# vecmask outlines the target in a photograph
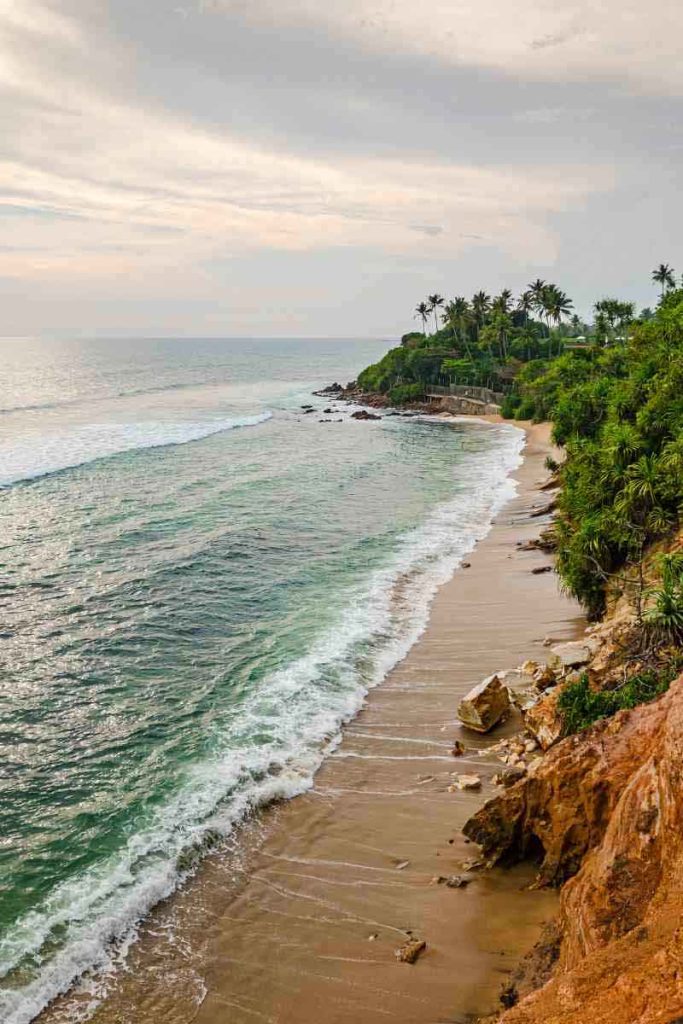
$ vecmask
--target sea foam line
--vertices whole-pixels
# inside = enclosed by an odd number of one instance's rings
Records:
[[[61,432],[51,432],[49,436],[37,435],[29,440],[13,440],[11,446],[0,452],[0,488],[71,469],[97,461],[140,450],[182,445],[235,429],[255,426],[272,418],[270,410],[255,415],[216,420],[172,423],[146,422],[122,424],[114,422],[89,424]]]
[[[106,992],[106,980],[135,939],[138,924],[154,905],[171,894],[190,872],[179,867],[179,857],[192,847],[199,853],[209,835],[226,836],[250,810],[276,799],[292,797],[309,789],[321,761],[338,746],[342,726],[360,710],[366,696],[407,653],[426,627],[431,603],[438,588],[449,579],[461,561],[489,531],[495,516],[516,492],[516,484],[509,474],[520,464],[524,435],[516,427],[497,427],[501,447],[485,452],[468,452],[460,465],[472,488],[434,510],[423,526],[407,534],[391,563],[348,592],[346,610],[340,623],[319,640],[307,656],[268,677],[246,702],[238,724],[241,735],[271,727],[275,740],[259,748],[237,743],[226,733],[223,752],[191,769],[184,786],[144,831],[132,837],[125,849],[54,890],[41,911],[28,913],[0,944],[0,977],[38,952],[56,931],[65,929],[65,942],[24,988],[0,991],[0,1018],[7,1024],[27,1024],[51,1001],[87,971],[100,971],[101,990],[90,975],[91,1010]],[[402,599],[398,610],[392,593],[400,580]],[[374,640],[376,645],[369,669],[362,670]]]

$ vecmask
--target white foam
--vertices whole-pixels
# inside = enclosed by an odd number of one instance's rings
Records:
[[[509,475],[520,463],[524,436],[516,427],[497,427],[501,447],[483,452],[464,452],[458,467],[469,488],[435,510],[423,526],[407,534],[390,565],[346,593],[346,609],[340,621],[303,658],[266,678],[240,709],[239,722],[224,736],[222,749],[210,760],[193,768],[184,786],[145,830],[131,838],[125,850],[57,888],[38,912],[27,913],[0,945],[0,975],[42,947],[57,926],[65,929],[65,942],[24,988],[0,992],[0,1018],[7,1024],[26,1024],[88,969],[97,968],[105,981],[135,937],[137,923],[156,903],[170,894],[184,878],[175,867],[179,854],[214,830],[225,836],[251,807],[296,795],[310,788],[319,763],[339,744],[341,726],[358,712],[370,687],[377,685],[391,668],[403,658],[425,628],[433,595],[490,529],[493,518],[514,494],[517,486]],[[270,742],[257,746],[239,741],[255,733],[272,735]],[[395,585],[401,581],[401,602],[394,601]],[[99,1000],[95,994],[89,1004],[93,1010]]]
[[[158,422],[152,421],[125,423],[111,422],[79,424],[41,434],[29,434],[23,437],[12,437],[6,445],[0,445],[0,486],[36,478],[130,451],[184,444],[237,428],[254,426],[272,418],[272,412],[267,412],[239,418],[226,418],[198,421]]]

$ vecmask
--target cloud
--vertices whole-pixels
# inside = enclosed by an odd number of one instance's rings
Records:
[[[41,111],[28,129],[20,112],[4,138],[0,178],[5,203],[35,214],[25,218],[14,249],[0,253],[0,274],[16,277],[53,274],[93,276],[167,272],[169,265],[192,264],[262,249],[303,250],[341,246],[375,247],[390,254],[413,250],[416,229],[434,254],[461,251],[468,236],[482,231],[495,239],[502,249],[527,256],[532,250],[551,261],[556,245],[545,221],[548,214],[580,205],[591,192],[611,186],[611,172],[602,167],[490,167],[441,161],[433,156],[407,153],[399,159],[337,155],[333,161],[312,154],[308,157],[263,145],[221,127],[214,130],[155,105],[136,106],[112,96],[108,79],[100,87],[78,74],[90,70],[94,43],[81,28],[61,19],[57,36],[61,49],[45,64],[38,53],[24,46],[5,53],[4,80],[16,99]],[[9,29],[34,33],[37,3],[14,0]],[[47,7],[43,30],[52,32],[52,15]]]
[[[197,0],[196,11],[203,14],[237,13],[255,25],[282,24],[321,25],[331,33],[344,36],[376,52],[397,51],[415,53],[451,64],[490,67],[525,76],[553,80],[571,80],[591,75],[618,79],[631,88],[681,93],[683,81],[679,42],[683,27],[683,7],[670,0],[604,0],[597,4],[592,0],[493,0],[432,0],[427,8],[408,0],[348,0],[323,4],[316,0],[256,0]]]
[[[73,316],[85,307],[109,323],[142,308],[186,309],[186,324],[195,324],[200,303],[206,324],[229,300],[255,318],[260,307],[263,324],[305,322],[304,293],[316,309],[338,294],[346,330],[365,330],[369,315],[394,324],[393,306],[408,289],[467,287],[470,276],[491,290],[533,266],[544,276],[559,262],[569,237],[589,239],[596,261],[633,208],[631,189],[647,180],[656,199],[676,191],[679,154],[671,145],[678,104],[655,95],[678,90],[679,62],[653,59],[675,47],[678,10],[642,12],[632,0],[589,5],[587,1],[433,0],[427,12],[404,0],[244,0],[6,0],[0,7],[0,213],[4,228],[0,259],[4,317],[13,332],[36,322],[36,285],[52,303],[44,318]],[[367,274],[383,276],[382,307],[371,302]],[[282,292],[285,267],[316,280],[313,288],[289,276]],[[285,308],[288,294],[302,303],[296,316]],[[397,281],[397,299],[390,299],[389,280]],[[459,281],[440,282],[447,272]],[[674,215],[665,225],[674,234]]]

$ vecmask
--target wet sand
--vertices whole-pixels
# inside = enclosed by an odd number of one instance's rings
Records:
[[[543,638],[570,639],[583,624],[577,604],[560,594],[555,574],[532,575],[531,569],[550,562],[546,554],[518,551],[516,543],[537,536],[545,520],[528,516],[549,501],[537,488],[547,475],[542,462],[550,449],[546,426],[530,426],[517,496],[500,514],[490,534],[436,596],[427,630],[408,655],[369,696],[365,708],[345,730],[339,749],[322,765],[311,792],[263,813],[242,830],[234,850],[209,859],[186,889],[152,915],[131,957],[131,971],[120,976],[93,1019],[100,1024],[141,1024],[162,1022],[208,1024],[351,1024],[465,1022],[496,1007],[501,982],[538,937],[541,925],[555,910],[555,894],[527,890],[534,871],[529,867],[478,873],[466,889],[451,889],[434,882],[435,877],[459,873],[477,851],[460,836],[463,823],[495,790],[489,778],[501,767],[494,755],[482,753],[494,740],[462,731],[455,716],[459,697],[489,673],[546,655]],[[427,941],[427,950],[414,966],[397,962],[394,952],[410,934]],[[481,793],[448,792],[453,772],[476,772],[485,780]],[[73,1001],[65,1001],[40,1020],[73,1020]],[[454,759],[449,752],[457,737],[468,747],[464,758]],[[516,732],[520,723],[515,714],[493,737]]]

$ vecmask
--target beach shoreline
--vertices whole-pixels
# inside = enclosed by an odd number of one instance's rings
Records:
[[[546,635],[557,641],[574,637],[583,624],[577,604],[560,594],[556,575],[531,572],[549,559],[541,553],[519,550],[518,543],[536,536],[543,521],[528,515],[548,502],[538,488],[548,476],[543,462],[551,447],[547,425],[523,425],[527,436],[522,465],[515,473],[518,490],[463,567],[436,593],[426,630],[408,654],[368,696],[365,707],[344,730],[339,747],[321,766],[310,792],[263,811],[241,829],[232,851],[210,856],[187,886],[155,911],[141,929],[141,939],[129,955],[129,970],[118,975],[92,1019],[100,1024],[165,1020],[217,1024],[228,1016],[232,1024],[258,1020],[296,1024],[318,1021],[369,1023],[386,1019],[413,1024],[444,1019],[462,1022],[495,1010],[501,984],[534,942],[556,906],[554,893],[526,891],[534,873],[527,867],[476,874],[470,886],[455,891],[433,881],[457,873],[476,852],[460,835],[463,822],[495,791],[490,780],[501,763],[485,752],[494,740],[520,729],[516,715],[488,737],[464,732],[456,721],[457,699],[490,672],[516,666],[529,656],[542,660]],[[394,951],[413,935],[428,943],[425,953],[414,966],[397,962]],[[483,777],[482,793],[449,793],[455,771],[475,771]],[[38,1019],[64,1021],[68,1000],[60,1000]],[[466,743],[466,756],[457,760],[449,754],[455,738]]]

